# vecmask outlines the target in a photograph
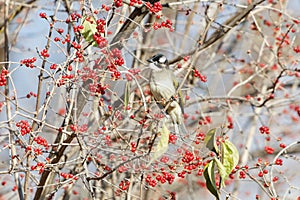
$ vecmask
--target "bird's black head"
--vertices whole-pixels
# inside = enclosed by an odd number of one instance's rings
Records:
[[[168,61],[166,57],[167,56],[165,56],[161,54],[157,54],[153,56],[147,60],[148,62],[153,63],[159,65],[168,65]]]

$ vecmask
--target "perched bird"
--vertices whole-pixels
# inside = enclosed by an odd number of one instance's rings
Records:
[[[150,89],[155,99],[165,110],[167,114],[171,117],[172,121],[175,126],[175,132],[183,135],[188,134],[183,123],[183,100],[180,90],[178,93],[179,99],[178,103],[175,98],[178,95],[176,94],[179,84],[175,75],[171,69],[169,69],[169,65],[166,56],[161,54],[157,54],[147,60],[150,63],[149,66],[151,70],[150,75]]]

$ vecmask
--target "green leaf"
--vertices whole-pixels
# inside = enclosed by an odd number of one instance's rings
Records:
[[[169,142],[169,138],[170,132],[166,126],[167,125],[163,124],[162,127],[159,132],[161,133],[161,136],[155,151],[148,166],[154,161],[161,156],[167,151]]]
[[[239,153],[237,149],[234,144],[232,144],[229,140],[225,140],[225,142],[221,142],[222,148],[222,160],[223,165],[225,168],[227,176],[226,175],[226,179],[227,177],[232,171],[238,163],[239,161]]]
[[[216,143],[215,132],[216,134],[216,129],[211,129],[206,135],[204,141],[205,144],[208,149],[216,153],[218,153],[219,152],[218,147]]]
[[[204,171],[204,173],[203,174],[206,181],[206,186],[208,189],[216,198],[218,200],[220,199],[220,196],[218,191],[216,187],[215,177],[214,172],[214,168],[215,162],[216,161],[212,160],[205,166]]]
[[[214,161],[216,162],[217,166],[221,179],[221,185],[224,186],[226,185],[224,183],[227,178],[229,174],[227,174],[227,172],[224,166],[218,158],[214,157]]]
[[[97,27],[95,19],[93,17],[89,17],[89,20],[85,20],[87,19],[87,16],[84,16],[82,22],[83,27],[84,27],[82,31],[81,32],[81,33],[87,42],[91,43],[94,46],[98,47],[97,43],[94,40],[93,36],[97,31],[96,27]]]
[[[130,83],[128,82],[126,82],[125,90],[124,99],[124,109],[126,110],[127,107],[129,103],[130,93]]]

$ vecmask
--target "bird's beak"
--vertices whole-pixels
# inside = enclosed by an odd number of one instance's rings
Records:
[[[153,63],[153,58],[150,58],[146,60],[148,61],[146,62]]]

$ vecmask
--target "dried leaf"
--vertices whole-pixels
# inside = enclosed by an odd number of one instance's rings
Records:
[[[152,157],[150,163],[149,162],[148,166],[154,161],[161,156],[167,151],[168,147],[170,131],[168,129],[165,124],[163,124],[161,129],[160,130],[161,136],[157,146],[155,152]]]
[[[130,83],[128,82],[126,82],[125,90],[124,97],[124,109],[126,110],[127,107],[129,103],[130,93]]]

